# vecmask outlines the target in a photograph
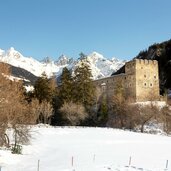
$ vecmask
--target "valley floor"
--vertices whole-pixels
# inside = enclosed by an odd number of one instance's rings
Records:
[[[23,148],[23,155],[15,155],[10,153],[10,151],[0,150],[0,161],[1,171],[37,171],[38,160],[40,160],[39,171],[164,171],[166,167],[166,162],[168,159],[168,171],[171,170],[171,137],[138,133],[114,129],[102,128],[62,127],[52,127],[39,126],[32,128],[33,138],[30,145],[25,145]],[[131,156],[131,162],[129,161]]]

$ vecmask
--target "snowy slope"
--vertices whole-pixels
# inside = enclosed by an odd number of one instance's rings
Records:
[[[37,164],[40,159],[40,171],[164,171],[167,159],[169,160],[168,171],[171,170],[171,166],[170,162],[171,156],[171,137],[130,132],[121,130],[102,128],[82,128],[78,127],[76,128],[72,127],[68,128],[40,127],[40,128],[34,126],[33,133],[34,140],[33,138],[30,145],[24,146],[23,155],[15,155],[7,151],[0,150],[0,164],[2,167],[2,171],[33,171],[37,170]],[[130,155],[132,159],[129,166]],[[72,164],[72,155],[73,157],[73,167]]]
[[[119,69],[123,66],[125,62],[114,58],[110,59],[112,60],[107,59],[103,56],[100,54],[96,52],[94,52],[90,54],[87,58],[90,63],[90,67],[92,71],[92,74],[94,79],[106,77],[110,76],[111,74]]]
[[[44,72],[46,73],[48,77],[55,75],[58,77],[62,72],[63,67],[69,67],[67,68],[73,70],[75,67],[79,62],[79,60],[74,61],[72,58],[69,58],[64,55],[60,56],[57,61],[50,61],[47,57],[44,61],[40,62],[30,57],[25,57],[20,53],[13,48],[8,49],[10,50],[5,51],[0,49],[0,62],[4,62],[16,67],[22,68],[30,72],[36,76],[40,76]],[[113,72],[117,70],[122,66],[124,65],[125,61],[123,61],[115,59],[110,59],[112,60],[107,59],[100,54],[96,53],[98,52],[94,52],[87,56],[90,63],[90,67],[92,70],[92,74],[94,79],[110,76]]]
[[[0,56],[0,61],[3,62],[4,62],[16,67],[22,68],[30,72],[36,76],[40,76],[45,71],[48,76],[52,76],[53,72],[57,72],[59,68],[54,65],[54,63],[46,64],[41,63],[38,61],[30,57],[25,57],[20,53],[13,48],[11,48],[5,53],[4,51],[3,55]],[[1,49],[0,53],[2,54],[3,51]]]

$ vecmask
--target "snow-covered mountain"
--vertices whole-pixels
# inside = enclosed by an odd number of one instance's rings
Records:
[[[58,67],[53,63],[55,62],[47,63],[42,63],[36,60],[31,57],[25,57],[20,53],[17,51],[13,48],[13,47],[6,51],[0,50],[0,62],[8,63],[9,64],[16,67],[22,68],[30,72],[36,76],[39,77],[44,71],[49,77],[51,76],[55,73],[58,72],[60,67]]]
[[[96,79],[110,76],[113,72],[115,72],[119,69],[124,65],[126,61],[118,60],[120,59],[113,58],[110,60],[106,58],[100,54],[96,52],[94,52],[89,55],[88,56],[87,58],[90,64],[90,67],[92,71],[93,79]]]
[[[73,58],[68,58],[67,56],[63,55],[62,55],[57,59],[59,60],[55,61],[55,63],[57,66],[70,65],[74,63],[75,62]]]
[[[57,61],[53,61],[49,59],[51,58],[46,58],[42,61],[41,62],[36,60],[31,57],[27,57],[23,56],[20,52],[16,51],[12,46],[9,50],[5,51],[1,49],[0,50],[0,62],[3,62],[11,65],[18,68],[21,68],[29,72],[38,77],[44,72],[46,73],[48,77],[54,76],[55,75],[57,77],[61,75],[63,67],[67,67],[69,69],[74,70],[75,66],[79,64],[79,60],[75,60],[64,55],[60,56]],[[124,65],[125,61],[119,60],[115,58],[110,59],[112,60],[106,58],[100,54],[96,52],[94,52],[87,56],[87,59],[89,62],[90,67],[92,71],[93,79],[96,79],[105,77],[109,76],[114,72]]]

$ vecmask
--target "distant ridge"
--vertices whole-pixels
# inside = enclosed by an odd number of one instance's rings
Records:
[[[8,64],[12,66],[12,72],[13,76],[28,80],[31,82],[29,83],[34,83],[38,76],[39,78],[44,71],[48,77],[50,77],[54,76],[58,78],[61,74],[64,67],[66,67],[73,72],[78,65],[79,65],[80,61],[79,59],[75,60],[64,55],[61,55],[56,61],[52,61],[49,57],[46,58],[40,62],[31,57],[24,57],[21,53],[17,51],[12,47],[9,50],[5,51],[1,49],[0,50],[0,62],[3,62]],[[96,52],[94,52],[87,56],[87,59],[89,62],[90,67],[92,71],[92,78],[95,79],[101,78],[109,76],[115,71],[116,71],[121,67],[124,65],[125,61],[114,58],[110,59],[105,58],[104,56]]]

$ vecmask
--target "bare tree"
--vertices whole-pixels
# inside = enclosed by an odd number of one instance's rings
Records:
[[[19,143],[20,144],[28,142],[30,138],[30,127],[29,125],[34,123],[35,125],[35,120],[34,113],[30,112],[29,109],[28,103],[25,101],[23,93],[23,84],[19,82],[11,82],[12,90],[11,94],[13,98],[10,98],[12,99],[8,101],[8,124],[8,128],[13,128],[14,143],[13,150],[14,153],[20,153],[18,147],[20,147]]]
[[[41,120],[42,118],[43,123],[46,124],[50,124],[51,118],[51,117],[53,114],[53,108],[50,102],[44,101],[41,103],[40,104],[40,115],[39,119]]]
[[[10,71],[8,65],[4,64],[5,63],[0,63],[0,145],[2,146],[4,145],[8,147],[9,145],[9,139],[6,133],[6,131],[8,127],[8,122],[9,118],[8,113],[9,106],[8,105],[12,96],[11,95],[11,87],[12,89],[9,79],[6,77],[9,75]]]
[[[161,110],[160,114],[161,112],[160,116],[162,117],[160,117],[163,124],[163,128],[164,130],[167,134],[171,133],[171,110],[170,106],[164,106]]]
[[[13,128],[14,132],[15,144],[17,144],[18,140],[17,136],[20,137],[20,143],[24,138],[23,139],[21,135],[22,134],[29,139],[29,135],[28,132],[30,131],[27,131],[27,135],[25,130],[29,127],[26,126],[35,120],[32,116],[32,113],[28,112],[28,106],[24,98],[23,94],[23,86],[22,82],[11,81],[9,78],[10,72],[10,71],[9,67],[5,64],[0,63],[0,68],[0,138],[0,144],[1,146],[5,145],[5,146],[9,147],[10,143],[10,141],[6,132],[8,128]],[[21,131],[16,131],[19,130]]]
[[[97,114],[98,109],[98,105],[101,95],[102,97],[102,92],[100,88],[101,87],[96,87],[95,92],[95,110]]]
[[[129,113],[128,115],[128,110],[130,106],[129,107],[130,103],[128,99],[127,101],[124,96],[124,94],[122,86],[120,86],[116,85],[115,93],[111,99],[110,98],[109,109],[109,117],[107,125],[114,127],[121,128],[126,128],[127,122],[129,118],[128,117]]]
[[[30,112],[33,114],[34,120],[36,120],[38,124],[39,123],[50,124],[51,118],[51,117],[53,114],[53,108],[50,102],[44,101],[43,101],[40,103],[38,99],[32,99],[32,100],[29,105]]]
[[[94,105],[92,105],[89,109],[89,117],[91,117],[94,122],[97,122],[98,118],[98,111],[100,107],[100,104],[102,100],[101,99],[102,95],[102,91],[101,91],[100,87],[96,87],[95,89],[94,96]]]
[[[32,112],[32,116],[34,119],[32,120],[36,121],[37,124],[39,121],[39,116],[41,112],[39,100],[37,99],[32,99],[30,103],[28,105],[28,109],[31,114]]]
[[[64,102],[63,106],[61,107],[60,112],[64,113],[63,114],[63,118],[67,120],[68,120],[71,125],[79,125],[81,121],[85,120],[86,119],[88,115],[86,111],[85,110],[84,106],[82,104],[78,104],[71,102]]]
[[[112,100],[110,104],[110,110],[108,124],[110,126],[121,128],[134,129],[138,127],[139,125],[141,133],[142,132],[144,132],[144,128],[146,124],[160,116],[159,115],[160,110],[151,100],[151,103],[147,105],[143,104],[139,104],[133,103],[132,104],[131,99],[125,99],[124,97],[121,89],[118,89],[117,93],[114,95]]]
[[[146,124],[147,124],[151,121],[157,119],[157,118],[159,115],[160,109],[155,105],[151,102],[151,103],[147,105],[139,104],[135,104],[134,117],[136,124],[140,126],[140,131],[143,132],[144,132],[144,128]]]

